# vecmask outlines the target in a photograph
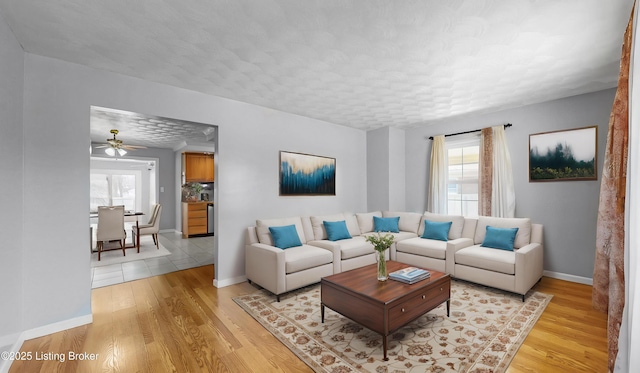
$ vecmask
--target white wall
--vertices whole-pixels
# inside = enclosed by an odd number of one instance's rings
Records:
[[[326,214],[342,211],[362,211],[366,209],[366,134],[362,131],[247,104],[132,78],[40,56],[25,54],[24,116],[25,172],[24,195],[40,195],[42,182],[46,182],[52,197],[44,203],[39,199],[24,199],[24,219],[30,223],[25,226],[23,290],[24,330],[90,313],[90,291],[88,237],[85,233],[88,222],[87,211],[89,192],[89,109],[93,105],[217,125],[219,129],[216,178],[218,214],[216,285],[221,286],[244,280],[244,229],[258,218],[311,214]],[[337,195],[329,197],[278,197],[278,162],[279,150],[295,151],[337,158]]]
[[[4,21],[0,11],[0,176],[0,243],[0,282],[2,289],[0,296],[0,347],[13,344],[21,331],[22,298],[23,258],[23,213],[22,202],[24,197],[23,152],[22,108],[23,84],[23,51]],[[0,372],[4,361],[0,360]]]
[[[430,127],[410,129],[406,131],[406,178],[407,208],[426,209],[426,193],[428,182],[429,158],[431,147],[429,136],[452,133],[509,123],[514,125],[505,131],[512,159],[516,196],[516,217],[530,217],[534,222],[544,224],[545,270],[563,275],[569,275],[569,279],[587,282],[592,278],[595,252],[595,233],[600,183],[609,116],[616,89],[602,91],[489,114],[447,120]],[[589,126],[598,125],[598,181],[528,182],[528,142],[530,134]]]

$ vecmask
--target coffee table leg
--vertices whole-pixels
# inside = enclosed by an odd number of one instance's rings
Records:
[[[388,338],[388,336],[383,336],[383,359],[384,361],[388,361],[389,360],[387,356]]]
[[[450,299],[446,301],[447,315],[448,318],[450,315]]]
[[[321,303],[321,322],[324,323],[325,307],[323,303]]]

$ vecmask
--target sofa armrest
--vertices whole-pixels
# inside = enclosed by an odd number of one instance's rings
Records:
[[[534,286],[537,281],[543,276],[543,246],[539,243],[534,242],[515,251],[515,292],[523,295]]]
[[[341,260],[342,256],[341,253],[341,249],[339,243],[327,240],[315,240],[307,242],[307,244],[313,246],[321,248],[332,252],[333,258],[333,273],[341,273]]]
[[[473,239],[464,237],[462,238],[447,241],[446,249],[445,264],[445,268],[446,272],[452,276],[454,276],[455,262],[455,252],[463,248],[468,247],[473,245]]]
[[[246,229],[245,234],[245,245],[250,245],[254,243],[258,243],[259,241],[257,234],[257,230],[255,226],[251,226]]]
[[[245,269],[247,278],[275,294],[280,294],[286,291],[286,282],[285,277],[286,273],[285,262],[285,254],[284,250],[269,245],[257,243],[254,243],[249,245],[245,245]]]

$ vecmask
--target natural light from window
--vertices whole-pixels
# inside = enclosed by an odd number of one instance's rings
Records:
[[[447,181],[447,213],[451,215],[460,215],[470,217],[478,217],[479,171],[479,138],[474,138],[461,141],[452,142],[447,144]]]
[[[132,211],[136,210],[138,194],[136,191],[140,189],[138,187],[140,176],[140,171],[135,171],[127,172],[126,174],[119,170],[111,172],[107,170],[100,170],[102,173],[90,173],[90,212],[97,212],[98,206],[111,206],[124,205],[125,210]]]

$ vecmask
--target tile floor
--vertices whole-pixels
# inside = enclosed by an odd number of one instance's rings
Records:
[[[160,233],[159,238],[160,242],[171,254],[163,257],[135,260],[128,262],[92,268],[92,288],[96,288],[149,277],[189,268],[197,267],[214,263],[215,249],[213,236],[182,238],[181,233],[170,232],[168,233]]]

